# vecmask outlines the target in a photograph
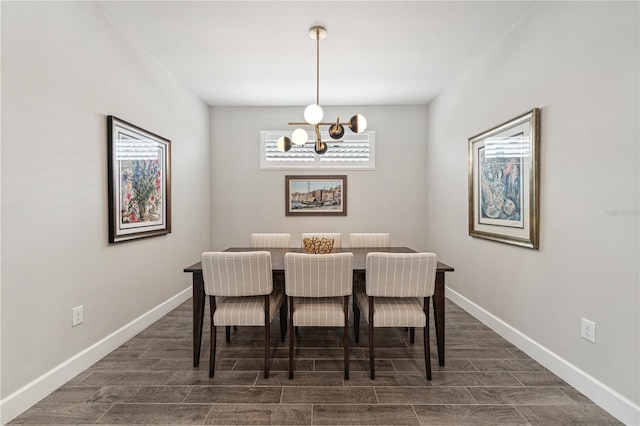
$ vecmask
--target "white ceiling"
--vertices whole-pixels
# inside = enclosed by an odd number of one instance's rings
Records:
[[[309,27],[320,24],[328,30],[328,36],[320,42],[320,105],[420,105],[428,103],[494,42],[504,34],[533,1],[198,1],[96,1],[103,11],[128,35],[179,78],[211,106],[273,106],[306,105],[315,101],[316,67],[316,45],[308,35]]]

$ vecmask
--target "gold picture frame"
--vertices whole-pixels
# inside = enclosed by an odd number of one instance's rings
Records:
[[[469,235],[475,237],[536,249],[539,247],[539,154],[540,139],[539,132],[539,108],[534,109],[469,139],[468,172]]]

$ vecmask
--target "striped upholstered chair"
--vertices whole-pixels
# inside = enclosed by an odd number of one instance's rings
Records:
[[[390,247],[390,233],[350,233],[350,246],[353,248],[376,247]]]
[[[390,233],[350,233],[350,248],[368,248],[372,247],[383,248],[390,248]],[[354,273],[354,289],[359,289],[364,291],[365,279],[365,273],[361,272]],[[353,308],[355,313],[355,297],[353,300]]]
[[[250,246],[253,249],[276,248],[290,248],[290,233],[251,233]],[[273,274],[273,280],[276,287],[284,288],[284,272],[278,272]],[[226,327],[226,342],[230,341],[231,332],[231,327]],[[234,330],[238,328],[235,326]]]
[[[250,248],[290,248],[290,234],[286,233],[251,233]]]
[[[273,287],[271,256],[269,251],[255,251],[251,252],[206,252],[202,254],[202,265],[205,293],[209,297],[211,316],[211,350],[209,370],[209,377],[214,377],[216,345],[216,326],[264,326],[264,377],[269,378],[270,324],[276,315],[276,311],[280,310],[281,341],[284,341],[286,330],[286,306],[284,294],[281,287]]]
[[[340,248],[341,246],[341,234],[339,233],[302,233],[302,243],[304,247],[304,239],[313,237],[322,238],[332,239],[334,240],[333,247],[336,248]]]
[[[288,253],[284,257],[285,267],[285,291],[288,298],[289,308],[289,326],[290,330],[297,326],[343,327],[344,333],[344,378],[349,379],[349,360],[348,356],[349,340],[349,297],[352,292],[352,270],[354,257],[352,253],[320,254]],[[289,379],[293,378],[294,333],[289,332]]]
[[[369,327],[370,378],[375,380],[374,328],[383,327],[424,327],[424,354],[427,379],[431,380],[431,372],[429,334],[429,300],[434,293],[437,258],[433,253],[372,253],[367,254],[366,265],[366,289],[355,289],[354,320],[354,332],[355,342],[359,341],[359,323],[361,311]]]

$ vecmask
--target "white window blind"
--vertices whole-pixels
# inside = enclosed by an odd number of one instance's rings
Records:
[[[291,137],[291,131],[260,131],[261,147],[260,170],[312,169],[348,169],[375,170],[374,142],[375,136],[375,131],[367,131],[357,134],[345,132],[341,142],[333,141],[326,132],[321,132],[322,140],[327,141],[328,149],[324,155],[317,155],[314,150],[314,142],[311,138],[304,146],[294,146],[287,152],[281,152],[277,150],[276,143],[277,139],[282,136]],[[308,132],[312,139],[316,137],[312,130]]]

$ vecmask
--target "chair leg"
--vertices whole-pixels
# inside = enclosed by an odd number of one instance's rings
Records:
[[[284,296],[284,300],[281,306],[279,311],[280,315],[280,334],[281,342],[285,342],[285,337],[287,330],[287,298],[288,297]]]
[[[215,299],[214,295],[209,297],[210,313],[210,352],[209,375],[210,378],[214,376],[215,365],[216,343],[216,327],[214,323],[214,315],[216,307],[215,303]]]
[[[353,300],[354,322],[354,337],[355,343],[359,343],[359,339],[360,315],[360,310],[356,302],[356,299],[354,294]]]
[[[409,328],[410,340],[410,344],[414,344],[415,342],[415,327],[411,327]]]
[[[427,380],[432,380],[432,374],[430,356],[430,343],[429,320],[429,298],[425,298],[424,303],[424,310],[426,317],[426,321],[424,329],[424,350],[425,364]]]
[[[269,378],[269,374],[270,352],[270,323],[266,323],[264,327],[264,379]]]
[[[270,295],[265,295],[264,310],[264,323],[265,321],[264,330],[264,377],[265,379],[269,377],[269,366],[270,344]]]
[[[225,330],[226,336],[226,342],[229,343],[230,341],[231,330],[231,326],[226,326]],[[237,329],[237,326],[234,326],[235,329]]]
[[[344,296],[344,379],[347,380],[349,379],[349,319],[348,315],[349,311],[349,296]]]
[[[289,331],[290,329],[289,336],[289,380],[293,379],[293,363],[294,341],[294,334],[290,331],[294,329],[293,322],[293,297],[288,296],[289,308]]]
[[[375,381],[375,367],[374,344],[374,297],[369,295],[369,347],[370,369],[370,378]]]

